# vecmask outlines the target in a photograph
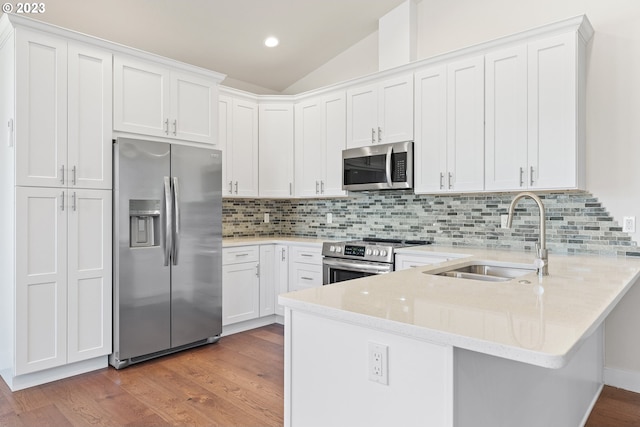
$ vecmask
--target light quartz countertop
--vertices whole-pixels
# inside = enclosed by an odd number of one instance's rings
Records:
[[[296,237],[284,237],[277,236],[273,237],[253,237],[231,238],[223,238],[223,248],[244,246],[274,244],[295,244],[303,246],[317,246],[321,247],[324,242],[329,241],[326,239],[302,238]]]
[[[279,302],[290,309],[299,310],[342,321],[431,342],[465,349],[548,368],[562,368],[586,339],[597,329],[615,306],[640,276],[640,259],[590,256],[549,255],[549,276],[541,278],[534,272],[506,282],[489,282],[433,275],[424,272],[437,273],[455,266],[462,266],[486,260],[509,264],[513,263],[533,265],[534,254],[526,252],[437,246],[433,245],[401,249],[397,252],[418,255],[452,254],[466,257],[382,275],[373,276],[280,295]]]

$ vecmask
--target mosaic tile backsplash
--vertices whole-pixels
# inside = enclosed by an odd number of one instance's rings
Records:
[[[533,250],[538,239],[539,218],[537,205],[530,198],[522,199],[517,206],[512,229],[500,228],[500,215],[506,214],[514,193],[473,194],[457,195],[415,195],[408,190],[354,193],[351,197],[335,199],[300,199],[278,200],[248,199],[223,199],[223,237],[271,236],[292,236],[339,240],[358,239],[366,237],[414,239],[428,240],[442,245]],[[636,244],[593,195],[585,192],[540,193],[547,217],[547,247],[551,253],[562,253],[640,256],[640,252]],[[269,213],[270,223],[263,223],[264,213]],[[327,224],[327,213],[332,213],[333,223]]]

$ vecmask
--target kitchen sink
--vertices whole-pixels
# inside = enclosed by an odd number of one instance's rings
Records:
[[[534,266],[525,264],[500,264],[489,261],[486,262],[480,261],[473,264],[463,266],[455,267],[449,270],[432,272],[427,270],[424,274],[428,274],[459,278],[485,281],[500,282],[507,281],[537,271]]]

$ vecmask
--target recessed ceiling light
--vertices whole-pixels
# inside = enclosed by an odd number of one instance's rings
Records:
[[[265,46],[270,47],[274,47],[278,45],[279,44],[279,40],[275,37],[269,37],[265,39]]]

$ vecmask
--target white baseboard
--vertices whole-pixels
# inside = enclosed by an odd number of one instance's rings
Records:
[[[603,374],[604,383],[607,385],[638,393],[640,393],[640,372],[634,371],[627,371],[619,369],[609,368],[605,367]]]
[[[222,337],[237,333],[242,332],[276,323],[277,319],[276,315],[271,315],[269,316],[263,317],[246,321],[224,326],[221,335]]]

